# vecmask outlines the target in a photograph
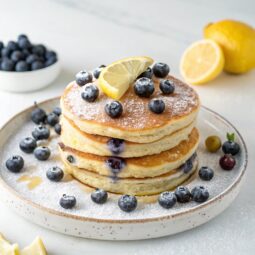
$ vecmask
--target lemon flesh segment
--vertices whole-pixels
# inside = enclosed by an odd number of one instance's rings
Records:
[[[0,233],[0,254],[3,255],[17,255],[21,254],[19,252],[19,248],[17,244],[10,244]]]
[[[47,255],[47,253],[44,245],[41,239],[42,238],[37,237],[32,243],[23,249],[20,253],[20,255]]]
[[[126,58],[115,62],[104,68],[100,75],[98,83],[102,91],[108,96],[112,98],[117,100],[121,98],[128,89],[131,83],[133,83],[138,76],[142,73],[153,63],[153,59],[149,57],[129,57],[131,58]]]
[[[224,66],[224,56],[222,51],[219,45],[212,40],[206,39],[204,40],[198,41],[194,43],[185,50],[181,59],[180,67],[180,71],[185,80],[189,83],[194,84],[202,84],[210,81],[217,77],[222,71]]]

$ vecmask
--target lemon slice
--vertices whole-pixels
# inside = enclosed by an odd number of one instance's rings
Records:
[[[7,255],[19,255],[19,248],[17,244],[10,244],[0,233],[0,254]]]
[[[132,57],[123,59],[115,62],[111,64],[104,68],[100,75],[99,80],[99,85],[102,91],[108,96],[114,99],[120,99],[122,96],[128,89],[131,83],[133,83],[138,76],[142,73],[153,63],[153,58],[142,56],[137,57]]]
[[[181,59],[180,67],[180,71],[185,80],[189,83],[194,84],[202,84],[208,82],[212,80],[216,77],[222,72],[224,65],[224,57],[223,52],[219,45],[212,40],[208,39],[204,39],[206,40],[201,40],[194,43],[185,50]]]
[[[20,255],[47,255],[47,253],[44,245],[41,239],[42,238],[37,237],[32,243],[23,249],[20,253]]]

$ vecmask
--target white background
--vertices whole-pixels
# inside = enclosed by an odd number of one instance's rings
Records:
[[[107,64],[117,59],[134,55],[148,55],[159,61],[169,63],[173,75],[180,77],[178,66],[182,52],[192,42],[202,38],[202,29],[207,23],[226,18],[232,18],[244,21],[255,26],[255,2],[251,0],[233,1],[215,0],[211,1],[195,0],[139,0],[107,0],[103,1],[95,0],[74,0],[36,1],[28,0],[18,1],[10,0],[6,1],[0,0],[0,40],[15,39],[19,33],[27,33],[33,42],[44,43],[57,50],[62,62],[62,72],[59,78],[49,87],[37,92],[22,94],[13,94],[0,92],[0,125],[4,124],[11,116],[34,102],[59,95],[68,82],[73,79],[76,72],[83,68],[91,69],[102,64]],[[80,239],[66,236],[49,231],[25,221],[0,203],[0,229],[10,240],[18,242],[22,246],[31,242],[36,235],[41,235],[51,255],[108,254],[187,254],[191,255],[207,254],[225,254],[255,254],[255,159],[255,71],[243,75],[238,76],[223,74],[211,83],[196,88],[200,95],[203,104],[220,113],[233,123],[241,132],[247,144],[250,156],[246,181],[239,196],[229,208],[217,218],[206,224],[193,230],[173,236],[154,240],[129,242],[112,242]]]

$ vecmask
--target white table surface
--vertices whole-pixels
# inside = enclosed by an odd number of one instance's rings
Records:
[[[60,77],[50,86],[40,91],[23,94],[13,94],[0,92],[0,125],[4,124],[11,116],[34,102],[59,95],[68,82],[74,78],[74,74],[82,68],[91,69],[102,64],[107,64],[117,59],[134,55],[151,55],[155,60],[170,63],[171,73],[180,78],[178,66],[182,52],[190,43],[202,37],[202,28],[209,22],[227,18],[233,18],[242,20],[254,26],[255,22],[255,4],[254,0],[232,1],[215,0],[211,1],[195,0],[139,0],[107,0],[103,1],[95,0],[71,0],[39,1],[25,0],[21,1],[7,0],[0,0],[0,40],[15,39],[19,33],[27,33],[33,42],[43,42],[57,50],[61,59],[63,68]],[[222,214],[208,223],[195,229],[173,236],[152,240],[128,242],[116,242],[89,240],[70,237],[47,230],[28,222],[12,212],[0,203],[0,229],[10,240],[18,242],[22,246],[29,243],[37,234],[42,237],[51,255],[108,254],[187,254],[191,255],[208,254],[232,254],[255,254],[255,183],[255,78],[255,71],[243,75],[239,76],[223,74],[210,84],[195,87],[201,96],[203,104],[220,113],[233,123],[241,132],[247,144],[250,156],[246,181],[239,196],[231,206]]]

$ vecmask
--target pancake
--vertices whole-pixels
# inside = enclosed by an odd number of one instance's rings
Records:
[[[67,117],[62,116],[61,121],[62,130],[61,131],[61,140],[66,146],[82,152],[94,154],[101,156],[113,156],[113,155],[125,158],[136,157],[140,157],[148,155],[157,154],[170,149],[178,145],[182,141],[188,139],[190,133],[195,125],[194,121],[186,127],[160,139],[160,140],[150,143],[143,144],[120,140],[118,140],[119,146],[114,152],[113,145],[109,142],[114,141],[110,137],[89,134],[82,131],[77,127],[73,121],[66,118]]]
[[[91,103],[84,101],[81,97],[81,93],[84,88],[78,86],[75,81],[70,83],[65,90],[61,98],[61,107],[64,116],[73,121],[78,128],[86,133],[122,139],[128,141],[139,143],[151,143],[171,134],[176,131],[188,126],[195,120],[199,110],[200,103],[197,93],[191,87],[172,76],[166,77],[175,83],[175,92],[169,95],[163,95],[159,88],[160,79],[153,77],[155,87],[155,91],[152,98],[143,98],[136,95],[132,85],[129,89],[119,101],[123,104],[123,113],[121,117],[113,119],[106,114],[104,108],[106,104],[112,100],[100,91],[99,96],[95,102]],[[165,111],[161,114],[155,114],[148,109],[148,103],[153,98],[161,98],[165,103]]]
[[[89,171],[84,169],[80,169],[76,167],[66,163],[65,164],[66,171],[74,176],[80,182],[95,188],[100,188],[110,192],[122,194],[138,195],[141,196],[158,194],[164,191],[173,189],[188,179],[196,171],[198,163],[198,159],[194,158],[191,170],[186,174],[181,168],[159,176],[152,178],[121,178],[114,180],[108,176],[100,175]]]
[[[72,161],[71,165],[82,169],[86,169],[93,172],[97,173],[99,175],[105,175],[105,176],[117,174],[119,178],[125,178],[132,177],[136,178],[153,177],[161,175],[166,173],[172,170],[177,168],[190,158],[195,152],[197,148],[199,141],[199,133],[195,127],[190,134],[188,139],[181,142],[180,144],[173,148],[155,155],[146,156],[134,158],[128,158],[124,159],[116,157],[107,157],[95,155],[96,154],[85,153],[66,146],[64,144],[60,144],[60,153],[62,160],[66,163]]]

